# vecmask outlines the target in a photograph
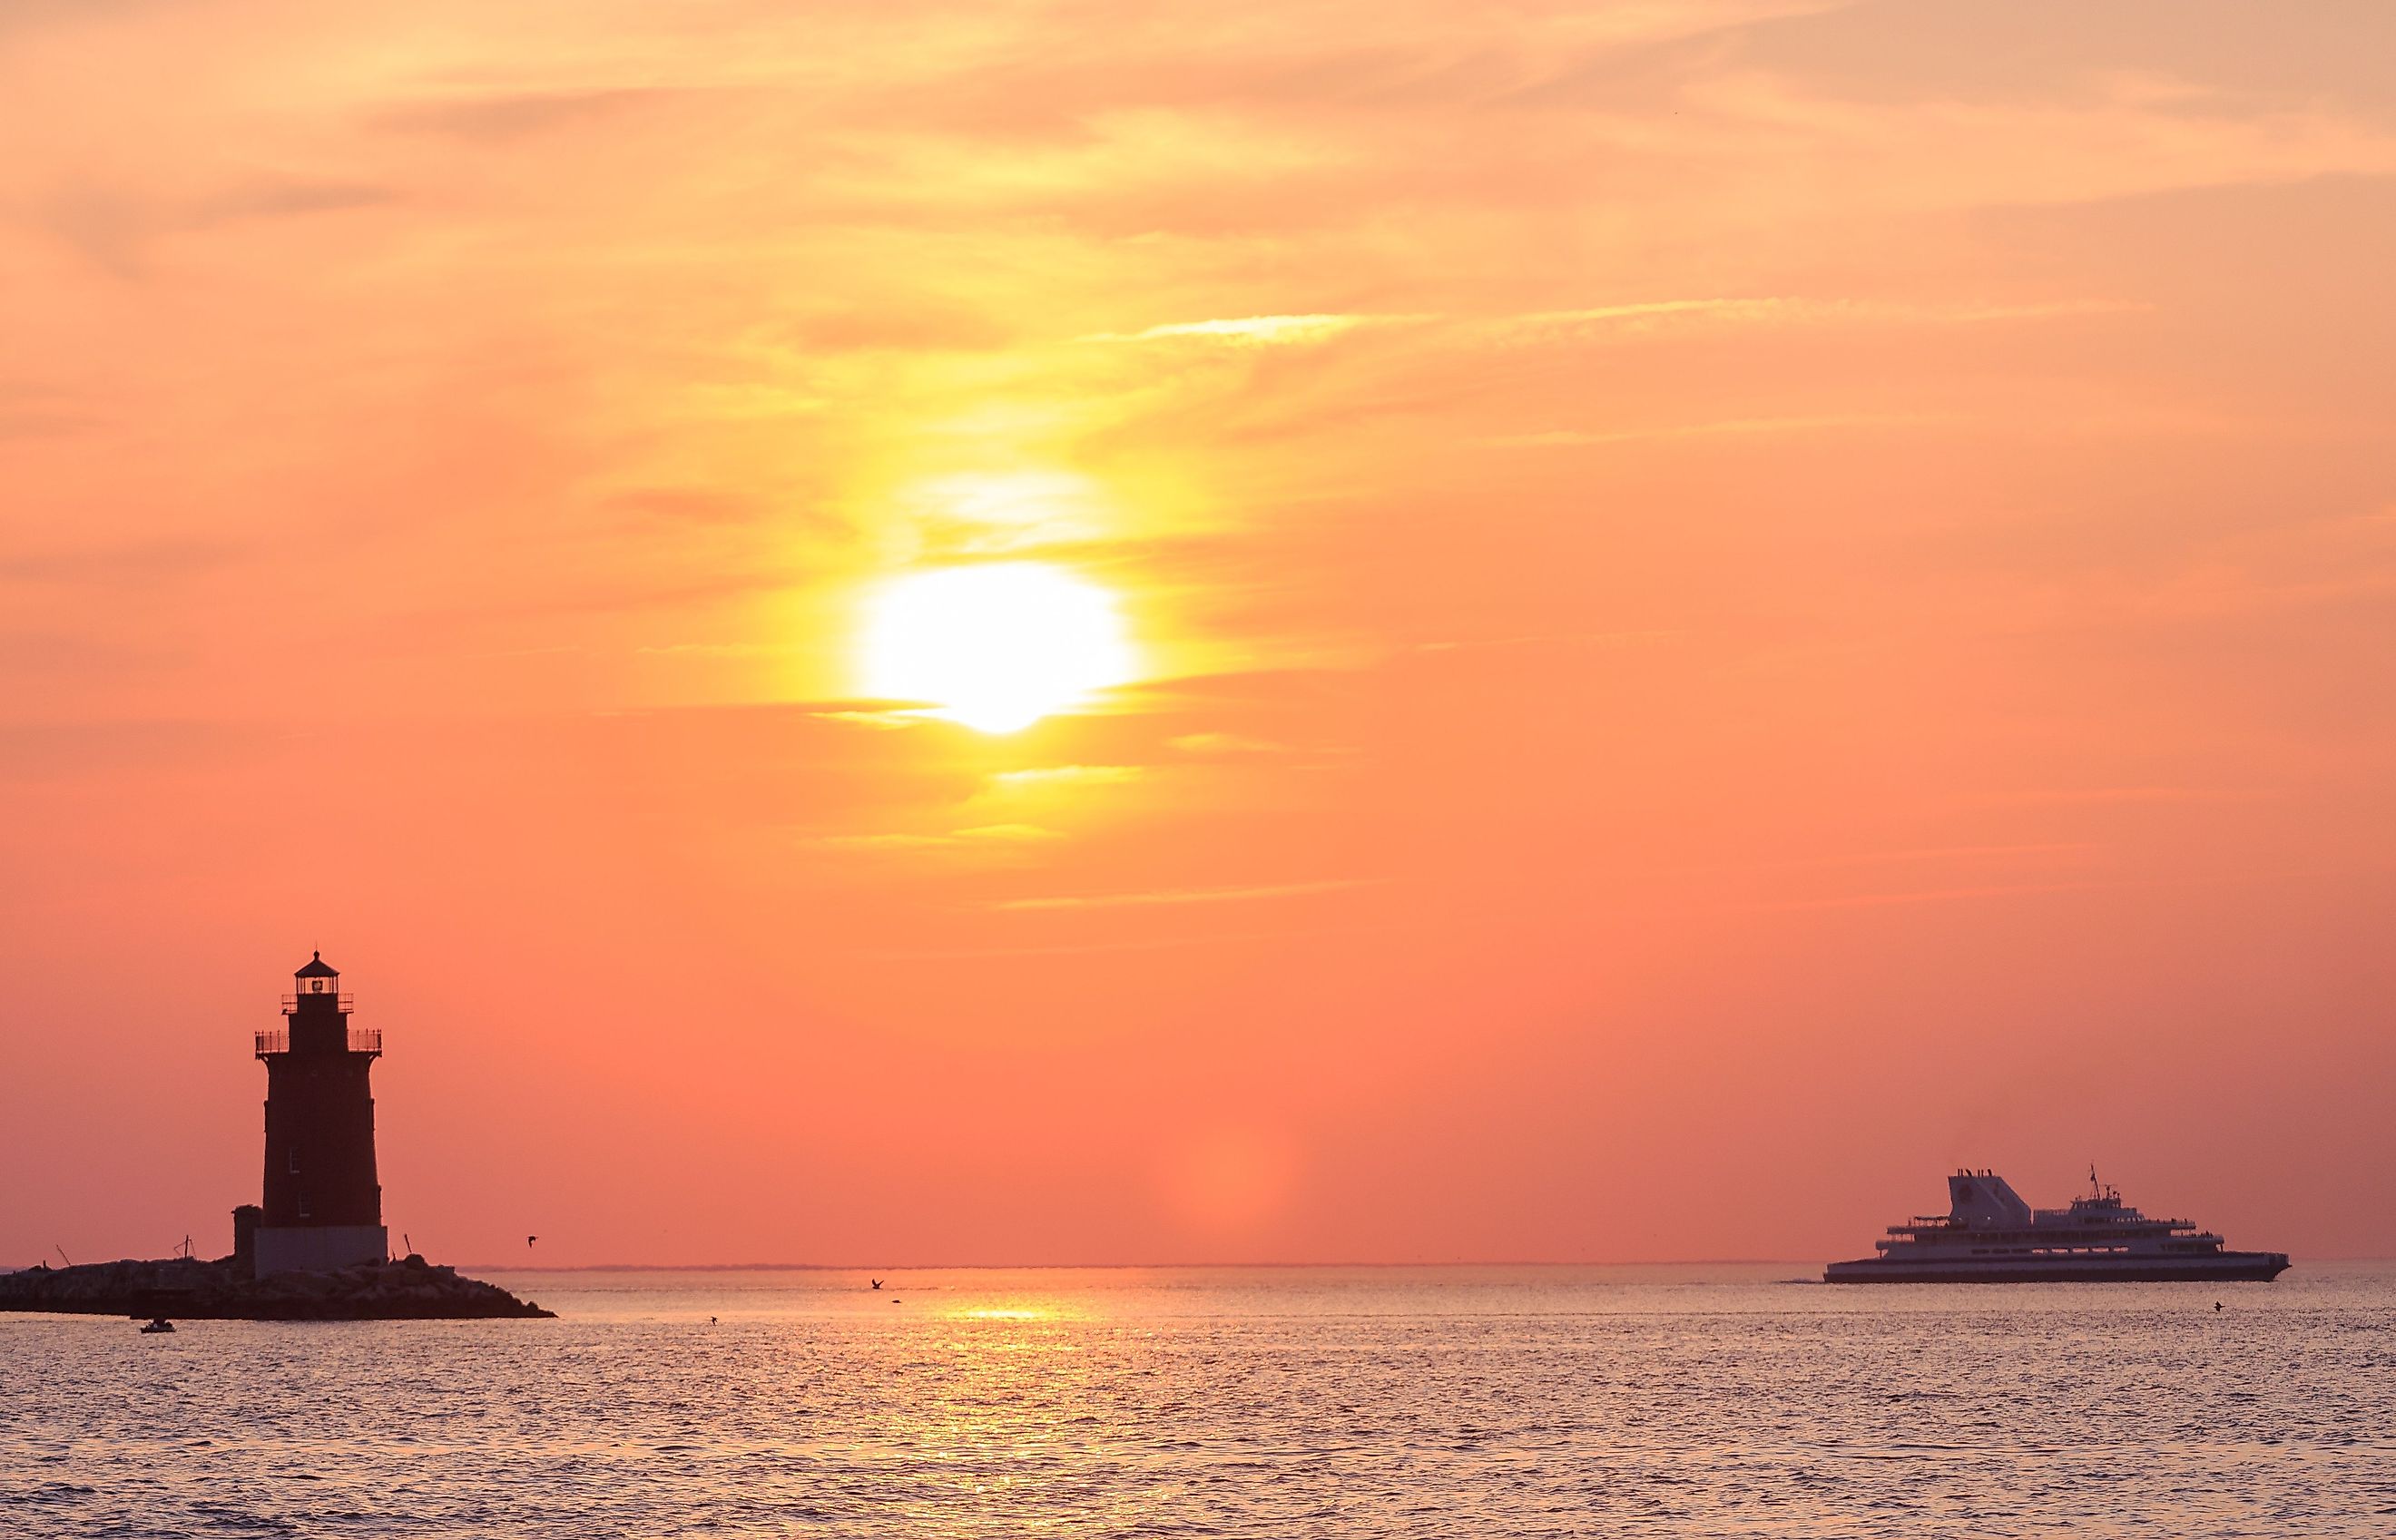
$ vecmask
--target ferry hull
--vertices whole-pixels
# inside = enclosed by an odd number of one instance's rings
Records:
[[[1825,1283],[1951,1283],[2225,1281],[2270,1281],[2291,1265],[2285,1254],[2222,1253],[2212,1255],[2179,1258],[2146,1257],[2090,1258],[2082,1262],[2047,1259],[1897,1262],[1870,1258],[1830,1264],[1824,1271]]]

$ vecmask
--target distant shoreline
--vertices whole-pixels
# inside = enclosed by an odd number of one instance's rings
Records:
[[[759,1262],[699,1264],[650,1263],[552,1264],[469,1263],[458,1266],[476,1271],[539,1272],[711,1272],[784,1271],[826,1272],[1100,1270],[1247,1270],[1489,1268],[1665,1268],[1779,1266],[1820,1267],[1819,1260],[1764,1258],[1671,1261],[1594,1262],[1581,1261],[1395,1261],[1072,1262],[869,1263],[848,1264]]]
[[[534,1264],[490,1262],[455,1264],[460,1271],[561,1274],[613,1272],[638,1273],[836,1272],[1240,1270],[1624,1268],[1655,1268],[1784,1266],[1819,1268],[1819,1258],[1718,1258],[1657,1261],[1332,1261],[966,1263],[806,1263],[795,1262]],[[2396,1255],[2307,1256],[2307,1264],[2396,1264]],[[19,1267],[0,1266],[0,1277],[38,1268],[39,1263]]]
[[[628,1272],[768,1272],[1035,1271],[1446,1269],[1608,1268],[1613,1269],[1761,1267],[1821,1268],[1823,1259],[1764,1257],[1624,1261],[1498,1260],[1453,1261],[1018,1262],[882,1262],[849,1264],[764,1262],[690,1264],[669,1263],[529,1264],[497,1262],[458,1264],[473,1272],[551,1273]],[[2396,1265],[2396,1255],[2306,1256],[2306,1263],[2374,1263]]]

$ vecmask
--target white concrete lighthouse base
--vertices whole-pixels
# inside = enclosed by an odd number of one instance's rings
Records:
[[[255,1233],[255,1277],[263,1278],[284,1272],[327,1272],[366,1263],[380,1264],[388,1261],[388,1231],[383,1226],[259,1228]]]

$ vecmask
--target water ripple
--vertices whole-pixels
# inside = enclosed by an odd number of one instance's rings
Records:
[[[1833,1289],[1787,1287],[1787,1265],[1714,1269],[1262,1269],[962,1271],[905,1275],[903,1311],[843,1273],[557,1274],[499,1280],[561,1310],[556,1322],[198,1323],[146,1339],[117,1321],[0,1316],[0,1534],[14,1536],[939,1535],[1844,1536],[2386,1536],[2396,1510],[2396,1383],[2386,1345],[2396,1321],[2396,1268],[2310,1266],[2271,1285]]]

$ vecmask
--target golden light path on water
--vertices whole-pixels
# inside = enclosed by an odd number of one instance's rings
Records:
[[[1012,734],[1051,714],[1081,707],[1098,691],[1130,681],[1138,662],[1114,593],[1053,564],[1027,560],[952,566],[911,573],[885,582],[869,595],[859,643],[860,684],[864,692],[878,698],[924,704],[923,712],[992,734]]]
[[[366,1540],[406,1533],[562,1540],[602,1534],[944,1536],[944,1540],[1176,1533],[1230,1536],[1769,1535],[1797,1540],[1977,1540],[1981,1535],[2278,1534],[2385,1540],[2391,1389],[2380,1327],[2396,1303],[2396,1271],[2380,1263],[2308,1262],[2281,1282],[1975,1291],[1968,1299],[1923,1286],[1860,1302],[1790,1263],[1634,1267],[1078,1268],[499,1272],[491,1280],[557,1311],[555,1321],[306,1324],[194,1321],[160,1338],[108,1318],[0,1316],[0,1536],[63,1540],[97,1535],[290,1534]],[[406,1394],[340,1395],[363,1384],[403,1386]]]

